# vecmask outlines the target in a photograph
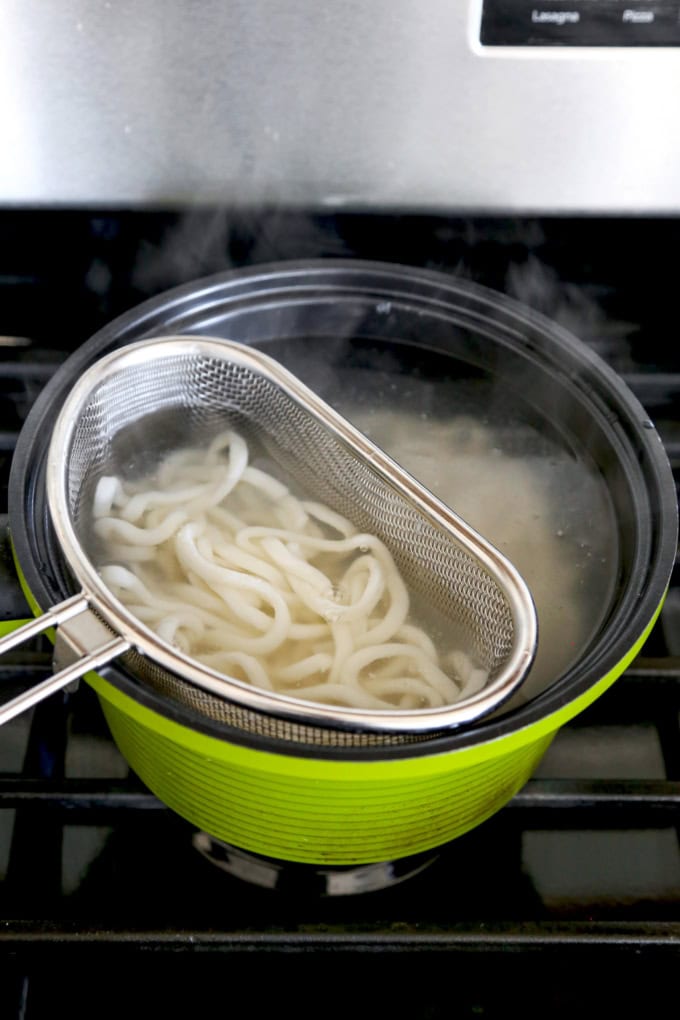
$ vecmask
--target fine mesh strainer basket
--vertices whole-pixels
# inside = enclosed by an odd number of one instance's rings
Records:
[[[168,337],[129,345],[96,363],[74,387],[59,416],[52,436],[47,469],[47,496],[55,534],[73,576],[75,595],[0,642],[0,652],[51,626],[58,625],[55,676],[1,707],[2,723],[78,677],[118,657],[145,684],[201,714],[250,733],[327,746],[357,746],[413,742],[475,719],[493,710],[518,687],[531,664],[536,646],[536,617],[531,597],[520,575],[501,554],[279,364],[255,350],[226,341],[189,337]],[[270,690],[222,674],[159,637],[113,594],[96,568],[92,506],[99,481],[105,477],[139,478],[148,475],[174,450],[205,445],[224,428],[236,431],[303,494],[348,519],[359,532],[376,537],[387,547],[414,601],[436,616],[440,626],[489,677],[481,690],[441,707],[417,709],[357,708],[313,701]]]

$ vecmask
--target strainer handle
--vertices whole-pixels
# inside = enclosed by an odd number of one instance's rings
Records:
[[[130,648],[129,642],[116,634],[107,639],[69,665],[55,674],[0,706],[0,726],[22,713],[82,676],[91,669],[97,669]],[[87,598],[82,593],[58,604],[42,615],[0,639],[0,654],[5,652],[40,634],[51,627],[56,626],[89,609]]]

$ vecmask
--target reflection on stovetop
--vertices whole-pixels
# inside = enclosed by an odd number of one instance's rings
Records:
[[[231,1009],[242,985],[263,1011],[289,1002],[302,1016],[394,1011],[428,1017],[448,1016],[456,1005],[466,1015],[505,1015],[508,1003],[545,1016],[587,1011],[581,977],[599,977],[589,1007],[649,1007],[673,986],[680,946],[680,577],[676,570],[667,604],[641,656],[605,696],[560,732],[535,777],[505,810],[469,834],[414,863],[412,877],[379,891],[334,896],[313,870],[293,866],[262,870],[264,885],[249,883],[206,857],[200,835],[156,801],[129,772],[108,734],[97,700],[85,684],[5,726],[0,741],[0,1017],[92,1016],[91,995],[98,994],[96,1015],[195,1012],[203,1000]],[[0,213],[0,412],[0,513],[6,512],[9,465],[19,429],[42,386],[67,354],[113,316],[167,287],[232,265],[329,255],[388,259],[455,272],[512,294],[565,324],[600,352],[636,392],[659,429],[677,476],[680,471],[680,358],[674,338],[675,268],[664,253],[677,248],[680,225],[674,221],[458,219],[377,215],[307,216],[297,213],[137,213],[19,211]],[[50,646],[37,642],[0,660],[0,679],[7,697],[49,670]],[[7,540],[0,547],[0,619],[13,619],[29,612],[13,579]],[[308,986],[311,973],[333,994],[321,1004]],[[332,888],[343,893],[354,887],[341,879]],[[144,978],[131,999],[131,977]],[[51,968],[59,968],[60,981],[45,979]],[[122,967],[128,981],[114,979]]]

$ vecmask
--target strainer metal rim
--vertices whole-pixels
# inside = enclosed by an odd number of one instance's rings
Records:
[[[71,389],[56,420],[48,451],[46,470],[47,501],[57,541],[91,609],[142,655],[184,680],[225,699],[255,711],[305,724],[387,733],[423,733],[441,731],[473,721],[493,710],[509,697],[523,681],[534,658],[537,639],[537,616],[528,586],[513,564],[496,548],[277,361],[255,349],[236,342],[207,336],[168,335],[126,345],[95,362]],[[128,610],[107,587],[85,553],[70,518],[67,478],[67,461],[79,413],[93,389],[122,368],[131,368],[155,358],[207,355],[260,373],[302,403],[306,410],[344,442],[361,451],[380,475],[459,541],[461,537],[483,566],[493,575],[508,602],[514,623],[514,643],[508,658],[492,681],[480,692],[453,705],[412,711],[355,709],[314,703],[258,688],[215,671],[165,642]]]

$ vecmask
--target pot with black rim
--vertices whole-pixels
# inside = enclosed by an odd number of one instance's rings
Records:
[[[495,293],[435,273],[373,263],[319,261],[262,267],[220,275],[156,297],[107,326],[70,357],[37,401],[18,442],[10,485],[10,528],[23,587],[36,609],[54,604],[71,593],[70,582],[45,506],[45,461],[50,434],[65,395],[85,368],[107,353],[139,339],[173,333],[216,336],[258,346],[290,368],[401,460],[400,449],[389,449],[399,418],[405,424],[407,468],[436,490],[441,480],[421,476],[427,452],[452,435],[465,463],[461,474],[453,450],[446,454],[444,480],[455,481],[464,507],[456,506],[456,489],[439,493],[466,517],[475,510],[474,478],[485,478],[480,503],[512,506],[514,491],[530,495],[516,510],[518,554],[542,560],[536,537],[545,525],[560,548],[554,583],[556,600],[537,598],[540,634],[539,655],[524,695],[488,719],[408,747],[319,747],[239,732],[153,690],[119,664],[89,675],[119,748],[134,770],[161,800],[216,839],[271,858],[320,864],[351,865],[403,858],[442,844],[483,821],[506,803],[531,775],[558,729],[607,689],[639,651],[660,609],[674,560],[677,535],[677,503],[671,474],[661,443],[647,415],[619,378],[590,350],[550,322]],[[513,559],[513,537],[492,534],[475,519],[469,520]],[[592,598],[574,625],[569,609],[586,592]],[[545,477],[524,474],[527,462],[549,468]],[[581,549],[577,573],[560,574]],[[585,506],[568,500],[575,491],[586,494]],[[532,588],[531,574],[518,564]]]

